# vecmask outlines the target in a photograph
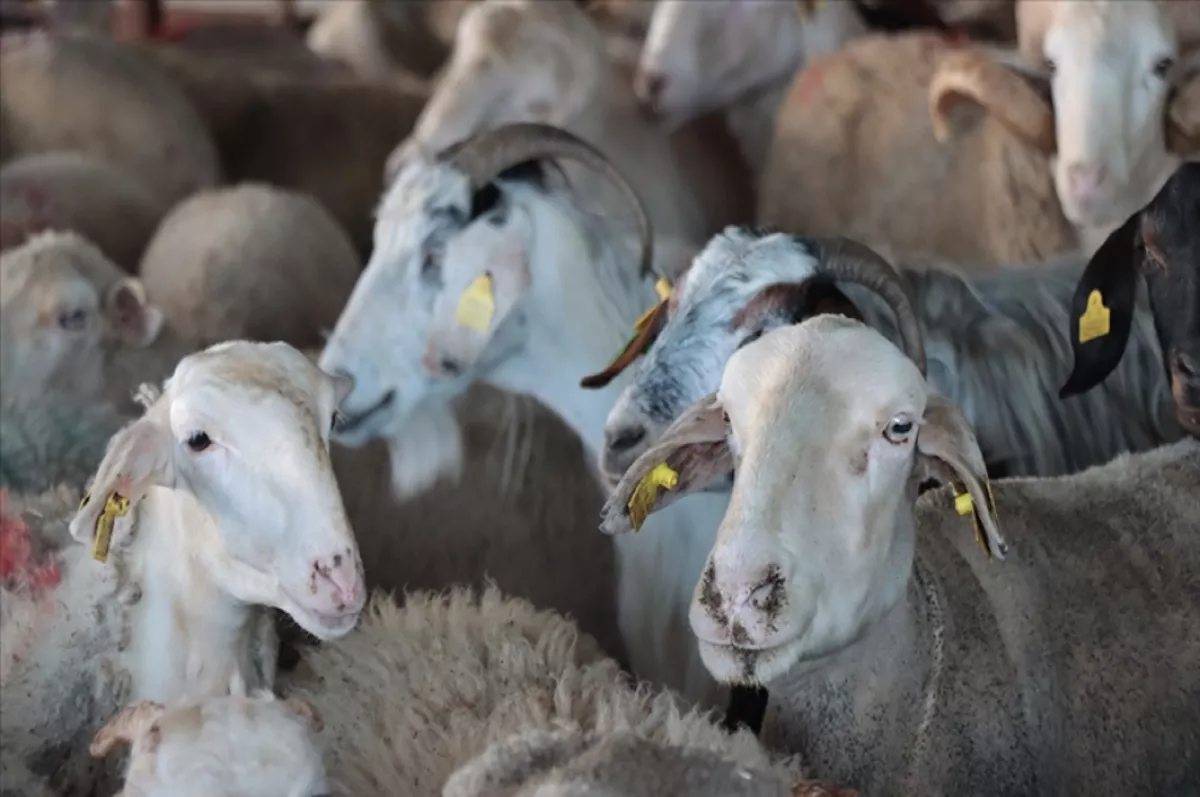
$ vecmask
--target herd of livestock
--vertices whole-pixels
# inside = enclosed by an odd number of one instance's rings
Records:
[[[306,29],[219,21],[136,40],[112,32],[113,1],[61,2],[35,26],[3,31],[0,60],[0,795],[27,797],[821,797],[1200,795],[1200,0],[330,0]]]

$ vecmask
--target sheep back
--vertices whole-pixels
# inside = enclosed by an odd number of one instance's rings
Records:
[[[120,167],[153,188],[161,202],[173,202],[198,189],[218,183],[218,165],[216,149],[195,110],[175,85],[150,63],[118,43],[81,33],[35,33],[13,40],[6,37],[0,56],[0,87],[10,145],[15,153],[28,154],[60,150],[77,150]]]
[[[140,270],[148,294],[175,330],[199,347],[233,338],[287,342],[299,347],[320,345],[322,330],[332,328],[359,275],[359,261],[344,231],[315,200],[306,195],[259,184],[246,184],[198,193],[176,206],[164,220],[146,250]]]
[[[18,158],[0,169],[0,251],[21,244],[30,233],[49,228],[74,230],[93,242],[114,262],[129,272],[135,272],[145,247],[168,207],[134,176],[108,164],[77,152],[52,152]]]

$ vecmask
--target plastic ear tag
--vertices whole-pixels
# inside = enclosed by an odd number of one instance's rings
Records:
[[[640,480],[633,493],[627,505],[632,526],[635,531],[639,530],[649,515],[657,498],[659,488],[674,490],[678,483],[678,473],[664,462],[657,465]]]
[[[491,274],[485,272],[470,283],[459,297],[455,317],[459,324],[477,332],[485,332],[490,326],[495,310],[495,303],[493,293],[493,283]]]
[[[972,497],[969,492],[965,491],[956,495],[954,500],[957,513],[964,516],[973,514],[974,510],[974,502]]]
[[[1094,290],[1089,293],[1085,313],[1079,318],[1079,332],[1078,339],[1080,343],[1086,343],[1092,340],[1103,337],[1109,334],[1110,328],[1111,312],[1109,308],[1105,306],[1101,291]]]
[[[669,299],[672,288],[669,282],[666,278],[661,277],[656,281],[655,288],[656,292],[662,302]]]
[[[96,521],[92,555],[95,560],[102,563],[106,563],[111,543],[111,539],[116,518],[124,516],[129,512],[129,499],[115,492],[108,495],[104,507]],[[80,507],[81,509],[89,502],[90,492],[85,495]]]
[[[986,554],[989,561],[993,558],[993,553],[988,543],[972,497],[965,485],[955,482],[951,485],[954,496],[955,510],[962,516],[973,515],[973,525],[977,543]],[[985,482],[985,488],[990,511],[995,515],[995,504],[990,482]]]

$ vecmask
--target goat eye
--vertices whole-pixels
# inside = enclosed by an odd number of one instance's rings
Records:
[[[58,318],[58,324],[62,329],[70,331],[78,331],[85,328],[87,321],[87,311],[84,309],[75,309],[61,314]]]
[[[201,431],[192,434],[187,440],[187,445],[191,451],[198,453],[203,451],[210,447],[212,442],[209,436],[205,433]]]
[[[1155,76],[1161,79],[1166,77],[1167,74],[1174,64],[1174,58],[1170,57],[1165,57],[1157,61],[1153,69]]]
[[[914,423],[909,420],[893,420],[884,431],[884,437],[894,444],[899,444],[904,442],[912,432],[914,428]]]

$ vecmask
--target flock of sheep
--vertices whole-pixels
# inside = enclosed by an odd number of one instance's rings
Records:
[[[1200,163],[1200,49],[1200,1],[1183,0],[335,0],[302,36],[284,27],[198,28],[170,41],[113,39],[94,0],[38,29],[3,33],[0,61],[0,793],[44,797],[372,797],[835,797],[839,795],[1200,794]]]

